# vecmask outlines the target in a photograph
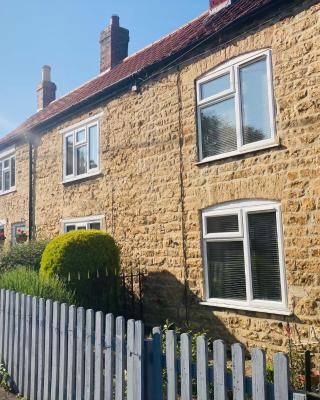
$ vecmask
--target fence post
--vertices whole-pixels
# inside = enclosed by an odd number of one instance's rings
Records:
[[[51,399],[55,399],[58,398],[58,394],[59,364],[59,349],[60,315],[60,304],[57,302],[53,302],[53,310],[52,333],[52,364],[51,387]]]
[[[176,344],[176,333],[172,330],[168,330],[166,333],[166,357],[167,379],[167,400],[175,400],[177,396],[177,367]]]
[[[31,355],[31,296],[28,295],[26,298],[26,315],[25,328],[24,326],[25,332],[25,354],[24,377],[24,391],[23,393],[25,397],[29,398],[30,396],[30,377]]]
[[[62,304],[60,308],[60,347],[59,354],[60,352],[59,372],[59,390],[58,388],[59,395],[59,399],[63,400],[66,398],[67,376],[67,362],[68,350],[67,346],[68,336],[68,308],[67,304]]]
[[[208,400],[208,356],[207,339],[203,336],[198,336],[197,339],[197,396],[198,400]]]
[[[144,400],[144,326],[142,321],[135,321],[135,341],[134,346],[135,344],[134,369],[135,372],[134,389],[135,396],[134,400]]]
[[[102,400],[103,388],[103,345],[102,341],[103,329],[103,312],[96,312],[95,333],[95,365],[94,372],[95,376],[94,383],[94,400]]]
[[[266,400],[266,379],[265,381],[266,373],[266,360],[265,353],[261,348],[256,348],[252,350],[252,394],[253,400]]]
[[[15,328],[14,337],[14,346],[13,367],[13,379],[15,383],[15,389],[18,390],[19,386],[19,374],[18,370],[19,366],[19,354],[20,346],[19,348],[20,332],[20,297],[21,297],[20,293],[16,293],[15,305],[14,324]],[[2,330],[2,326],[0,329]]]
[[[93,343],[94,321],[94,311],[90,309],[86,311],[86,323],[85,354],[85,379],[84,396],[84,400],[92,400],[93,388]]]
[[[52,362],[52,339],[53,331],[52,327],[53,313],[53,305],[51,300],[46,300],[45,324],[45,342],[44,365],[44,387],[43,400],[50,400],[51,388],[51,384]]]
[[[135,322],[133,319],[129,319],[127,323],[127,400],[134,400],[134,350],[135,330]]]
[[[189,334],[183,333],[181,336],[181,352],[180,350],[181,356],[181,400],[192,400],[192,365],[191,342],[191,338]]]
[[[216,340],[213,344],[214,368],[214,398],[221,400],[227,400],[227,393],[226,370],[226,348],[225,343],[221,340]]]
[[[6,298],[5,293],[5,289],[1,289],[0,298],[0,327],[1,325],[0,334],[0,361],[1,363],[4,362],[4,338],[5,318],[5,300]]]
[[[30,399],[35,400],[37,395],[37,386],[38,380],[37,382],[38,373],[37,375],[38,367],[37,363],[38,345],[38,319],[39,305],[39,301],[37,297],[32,297],[32,326],[31,349],[31,368],[30,373],[31,377],[30,388]]]
[[[155,400],[161,400],[163,399],[162,368],[162,333],[160,327],[155,327],[152,332],[153,336],[152,347],[153,361],[152,374],[153,372],[152,382],[152,386],[153,390],[152,399]]]
[[[19,349],[19,360],[18,373],[19,379],[18,377],[19,385],[19,392],[23,394],[24,386],[24,369],[25,363],[24,365],[25,357],[25,334],[26,312],[26,296],[22,293],[20,301],[21,305],[20,316],[20,328]]]
[[[276,353],[273,358],[274,372],[274,394],[275,400],[287,400],[289,397],[289,374],[288,359],[286,355],[282,353]]]
[[[113,400],[113,388],[114,366],[114,361],[113,352],[112,345],[113,347],[114,329],[114,316],[111,314],[106,315],[105,334],[105,377],[104,396],[104,400]]]
[[[5,365],[8,366],[8,361],[9,341],[9,325],[10,305],[10,291],[6,289],[5,296],[5,315],[4,334],[4,360],[3,360]]]
[[[77,346],[76,361],[76,399],[83,399],[84,387],[84,358],[85,336],[85,313],[84,308],[81,307],[77,309],[77,341],[76,348]]]
[[[9,337],[8,346],[9,346],[8,351],[8,357],[7,366],[10,377],[12,377],[13,367],[13,353],[14,335],[14,331],[15,331],[14,327],[15,297],[15,292],[11,290],[10,295],[10,305],[9,324],[9,328],[8,333]]]
[[[125,362],[124,345],[125,325],[125,321],[123,317],[116,317],[116,330],[115,349],[116,353],[115,368],[116,381],[115,386],[115,400],[124,400],[124,368]]]
[[[233,400],[245,400],[245,362],[244,349],[241,344],[237,343],[232,345],[232,366],[233,388]]]
[[[38,348],[38,382],[37,399],[44,399],[43,391],[44,393],[44,370],[45,348],[45,301],[42,297],[39,300],[39,316],[38,327],[39,331],[38,340],[39,345]]]
[[[71,400],[75,399],[75,373],[76,351],[76,342],[75,338],[76,332],[76,308],[74,305],[70,305],[68,312],[69,313],[68,320],[68,349],[67,372],[67,400]]]

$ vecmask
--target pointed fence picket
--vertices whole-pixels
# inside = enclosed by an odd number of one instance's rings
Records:
[[[245,377],[245,353],[241,344],[235,344],[231,346],[232,362],[232,373],[227,371],[227,354],[225,342],[219,340],[213,341],[213,353],[204,336],[199,336],[196,340],[196,355],[194,360],[191,349],[192,337],[188,334],[183,334],[179,337],[174,331],[167,331],[164,339],[160,328],[153,328],[151,337],[145,338],[143,322],[139,321],[129,320],[126,325],[123,317],[118,317],[115,324],[113,315],[109,314],[104,317],[103,313],[37,298],[2,289],[0,293],[0,360],[10,371],[14,386],[26,398],[32,400],[171,400],[210,400],[226,400],[233,396],[233,400],[245,400],[248,396],[254,400],[306,400],[305,394],[291,391],[289,383],[288,357],[282,353],[276,353],[273,360],[274,370],[274,384],[266,383],[266,355],[262,349],[253,349],[251,355],[252,377]]]

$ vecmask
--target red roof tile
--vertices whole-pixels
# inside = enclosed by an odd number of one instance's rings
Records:
[[[71,108],[109,88],[115,84],[137,73],[145,68],[149,67],[170,57],[186,48],[197,44],[200,40],[205,39],[233,23],[240,18],[245,16],[265,5],[272,2],[274,0],[239,0],[210,17],[209,12],[206,12],[177,30],[125,59],[122,63],[114,67],[108,72],[103,73],[71,92],[53,102],[44,109],[38,112],[32,116],[16,129],[0,139],[0,144],[8,142],[40,124],[46,122]]]

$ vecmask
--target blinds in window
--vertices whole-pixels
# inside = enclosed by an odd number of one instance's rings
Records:
[[[208,234],[213,233],[217,233],[238,232],[239,230],[238,217],[237,213],[233,215],[228,215],[209,217],[205,220],[207,220],[207,232]]]
[[[213,298],[229,299],[246,300],[246,293],[245,270],[243,247],[243,241],[231,241],[229,242],[207,242],[207,254],[209,289],[210,297]]]
[[[276,216],[276,212],[267,212],[263,213],[256,213],[248,214],[249,235],[251,262],[253,293],[253,298],[260,300],[281,301],[281,291],[280,272],[279,259],[278,240]]]

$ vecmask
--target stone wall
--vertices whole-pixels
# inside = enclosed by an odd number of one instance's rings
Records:
[[[186,313],[185,302],[187,298],[189,319],[195,326],[208,329],[216,336],[222,336],[228,341],[238,340],[248,346],[257,345],[277,350],[287,347],[287,323],[290,323],[292,339],[296,342],[317,343],[320,332],[319,304],[320,298],[320,282],[319,265],[320,244],[319,117],[319,39],[319,5],[313,1],[300,2],[299,9],[280,10],[280,17],[250,26],[246,33],[234,32],[235,39],[230,38],[230,43],[216,50],[208,51],[157,77],[142,84],[140,93],[129,92],[98,107],[72,118],[41,136],[36,152],[35,181],[35,221],[37,238],[48,238],[62,232],[62,220],[66,218],[105,215],[105,228],[114,235],[122,250],[122,263],[124,268],[143,269],[147,274],[145,285],[145,302],[147,322],[154,324],[167,319],[184,321]],[[294,314],[289,317],[258,313],[214,308],[198,305],[203,296],[203,268],[202,263],[200,209],[230,200],[256,198],[275,200],[281,202],[283,222],[285,262],[289,291],[290,310]],[[197,146],[195,80],[219,64],[235,56],[262,48],[271,48],[273,69],[277,132],[281,146],[201,165],[197,165]],[[101,122],[101,173],[98,177],[67,184],[62,184],[62,135],[60,130],[103,111]],[[16,217],[16,211],[10,210],[9,220]],[[17,184],[19,189],[22,181],[19,177]]]
[[[5,194],[0,196],[0,221],[5,221],[5,232],[6,240],[4,243],[0,243],[0,251],[10,246],[12,238],[12,224],[19,223],[25,223],[28,229],[28,196],[29,188],[28,184],[29,180],[29,163],[28,159],[29,153],[29,149],[27,144],[20,144],[16,146],[16,191]]]

